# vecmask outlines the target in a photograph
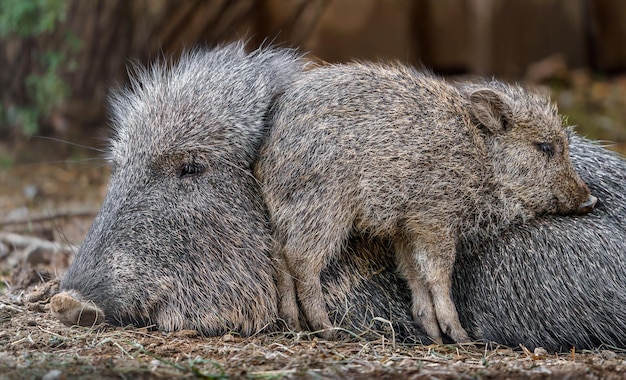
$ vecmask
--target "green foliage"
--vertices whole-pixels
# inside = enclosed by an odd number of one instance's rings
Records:
[[[60,70],[71,71],[77,67],[75,61],[69,61],[64,53],[53,50],[47,50],[42,52],[35,49],[29,53],[34,57],[33,71],[24,78],[23,85],[28,96],[27,103],[18,105],[10,104],[0,104],[0,127],[17,127],[25,134],[30,135],[36,133],[39,127],[39,120],[48,116],[69,94],[69,88],[59,74]],[[34,38],[46,33],[54,32],[57,25],[65,20],[68,6],[64,0],[0,0],[0,39],[17,38],[25,39]],[[81,48],[81,40],[71,33],[67,33],[64,37],[64,42],[73,53]]]
[[[5,37],[15,35],[22,37],[29,37],[53,31],[57,22],[61,22],[65,20],[66,10],[66,4],[64,0],[0,0],[0,37]]]
[[[38,129],[38,121],[40,114],[39,110],[31,106],[4,106],[0,104],[0,120],[3,125],[5,123],[9,126],[21,126],[22,132],[28,135],[34,134]]]
[[[0,170],[6,170],[12,167],[14,163],[14,162],[13,158],[0,152]],[[3,285],[1,282],[0,285],[0,292],[1,294],[4,289]]]
[[[68,94],[69,90],[66,84],[57,73],[61,62],[64,58],[63,54],[56,52],[48,51],[43,57],[44,64],[47,68],[43,74],[31,74],[27,76],[25,82],[27,91],[34,103],[35,108],[46,114],[50,112],[58,104],[60,99],[64,99]]]

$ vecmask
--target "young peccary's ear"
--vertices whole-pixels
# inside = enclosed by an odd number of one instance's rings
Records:
[[[474,118],[492,134],[496,134],[505,130],[510,127],[510,110],[508,105],[501,95],[491,89],[483,88],[472,92],[469,98],[471,105],[471,112]]]

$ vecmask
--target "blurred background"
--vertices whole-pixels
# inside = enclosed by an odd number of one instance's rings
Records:
[[[161,56],[177,56],[183,49],[198,45],[212,46],[218,43],[245,38],[250,48],[270,43],[299,48],[324,61],[343,62],[355,59],[378,60],[396,60],[428,68],[441,75],[481,75],[551,87],[563,113],[569,115],[571,123],[580,125],[579,131],[592,137],[622,144],[626,141],[626,1],[615,0],[238,0],[0,0],[0,139],[4,142],[0,155],[4,164],[29,158],[18,147],[32,135],[54,136],[93,145],[90,136],[104,137],[101,129],[106,123],[106,94],[127,81],[127,66],[132,63],[146,64]]]
[[[199,45],[208,46],[244,38],[251,49],[269,43],[298,48],[323,61],[344,62],[354,59],[371,60],[394,60],[428,68],[439,74],[452,77],[482,75],[546,88],[580,134],[599,140],[612,149],[626,153],[626,1],[616,0],[191,0],[0,0],[0,229],[32,227],[33,209],[44,208],[48,214],[72,204],[92,204],[85,214],[97,211],[107,178],[106,169],[99,158],[108,132],[106,97],[111,89],[124,85],[128,79],[127,67],[133,63],[147,64],[162,56],[175,57],[184,49]]]

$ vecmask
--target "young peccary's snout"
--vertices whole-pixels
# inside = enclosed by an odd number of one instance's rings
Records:
[[[595,196],[591,195],[590,194],[586,201],[582,203],[579,207],[577,211],[580,214],[585,214],[591,212],[595,206],[598,200]]]
[[[240,42],[205,51],[199,49],[185,53],[176,64],[158,64],[146,69],[140,69],[130,88],[116,93],[111,99],[114,133],[111,139],[108,158],[112,167],[112,174],[103,205],[74,261],[61,282],[61,292],[51,300],[52,310],[66,323],[88,325],[104,320],[114,324],[152,325],[164,330],[195,329],[210,336],[232,331],[248,336],[271,325],[277,318],[277,297],[270,254],[272,232],[258,185],[250,169],[266,130],[265,117],[274,99],[303,67],[304,63],[293,50],[264,48],[248,53]]]
[[[436,343],[442,341],[441,331],[459,343],[470,339],[461,324],[450,294],[452,269],[459,240],[480,236],[492,236],[507,226],[526,222],[540,214],[589,211],[597,202],[570,163],[567,132],[558,113],[548,98],[497,81],[462,84],[451,84],[408,67],[367,64],[351,64],[322,67],[303,73],[278,99],[270,117],[271,129],[261,148],[254,172],[260,180],[275,232],[275,258],[282,267],[277,271],[280,300],[280,314],[292,327],[299,328],[299,306],[311,328],[333,336],[320,281],[321,272],[355,234],[390,240],[399,270],[407,280],[412,294],[413,317]]]

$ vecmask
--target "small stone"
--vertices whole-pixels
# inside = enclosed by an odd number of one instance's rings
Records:
[[[536,347],[534,350],[533,354],[536,358],[541,359],[542,359],[548,356],[548,353],[546,349],[542,347]]]
[[[33,200],[39,192],[38,188],[34,185],[28,185],[23,188],[23,192],[25,196],[28,200]]]
[[[37,302],[33,303],[28,303],[27,307],[29,311],[35,312],[38,313],[42,313],[46,312],[45,306],[40,303],[35,303]]]
[[[62,379],[62,371],[57,369],[53,370],[51,370],[45,374],[42,378],[42,380],[57,380]]]
[[[49,286],[47,287],[43,285],[40,285],[32,291],[27,295],[26,300],[29,303],[34,303],[45,300],[46,299],[51,296],[50,295],[50,288]]]
[[[602,350],[600,353],[601,357],[604,359],[615,359],[618,355],[614,351],[606,350]]]

